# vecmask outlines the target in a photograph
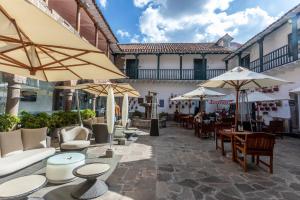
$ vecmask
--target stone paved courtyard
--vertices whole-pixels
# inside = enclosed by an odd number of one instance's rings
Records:
[[[105,199],[124,200],[128,199],[143,200],[154,200],[177,199],[192,200],[196,199],[215,200],[236,200],[240,199],[255,200],[281,199],[284,200],[300,200],[300,140],[286,137],[282,140],[278,139],[275,146],[274,170],[274,174],[270,175],[266,170],[250,165],[248,173],[244,173],[241,167],[231,161],[230,156],[226,157],[221,156],[220,152],[215,150],[215,145],[213,140],[202,140],[194,137],[192,130],[188,130],[178,127],[174,124],[170,124],[168,128],[162,129],[160,137],[140,136],[138,141],[127,147],[116,149],[117,153],[123,155],[121,162],[108,180],[110,191],[99,199]]]

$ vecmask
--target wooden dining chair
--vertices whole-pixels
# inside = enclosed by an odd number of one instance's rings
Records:
[[[273,174],[273,154],[275,142],[275,136],[271,134],[265,133],[254,133],[250,134],[247,134],[242,137],[239,135],[235,135],[234,138],[234,147],[236,158],[239,164],[243,167],[245,172],[247,172],[247,155],[251,155],[252,157],[253,162],[255,157],[256,159],[256,165],[260,165],[258,164],[261,163],[269,168],[269,172]],[[269,157],[269,163],[268,163],[264,161],[260,160],[260,156],[265,156]],[[238,155],[238,153],[242,154],[240,158]]]

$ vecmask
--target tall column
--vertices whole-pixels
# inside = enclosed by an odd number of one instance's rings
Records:
[[[74,90],[65,90],[64,93],[64,110],[67,111],[71,111],[72,107],[73,98]],[[66,86],[71,86],[76,85],[77,81],[65,81],[64,84]]]
[[[298,27],[297,22],[299,18],[300,14],[295,15],[292,19],[292,36],[291,34],[292,51],[293,61],[298,60],[298,40],[299,42],[298,33]]]
[[[183,77],[182,76],[182,55],[179,55],[180,61],[180,79],[181,81]]]
[[[262,38],[258,41],[259,47],[259,58],[260,72],[261,72],[265,71],[263,69],[263,57],[264,55],[263,50],[264,52],[263,48],[263,44],[264,38]]]
[[[26,82],[26,78],[21,77],[10,74],[6,74],[5,72],[4,77],[5,81],[8,82],[7,93],[7,97],[6,108],[5,112],[8,114],[10,114],[16,116],[18,115],[19,106],[21,93],[21,83],[22,83]]]
[[[157,54],[157,80],[161,79],[160,78],[160,54]]]
[[[76,19],[76,29],[78,33],[80,33],[80,29],[81,19],[81,10],[82,8],[80,4],[78,3],[77,2],[77,6]]]
[[[107,41],[106,52],[107,57],[109,58],[110,56],[110,43],[111,42]]]

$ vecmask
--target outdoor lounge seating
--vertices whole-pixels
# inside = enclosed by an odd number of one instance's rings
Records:
[[[75,127],[63,128],[60,132],[59,136],[61,151],[80,150],[83,150],[89,146],[90,145],[89,136],[89,131],[87,128],[76,126],[78,127]]]
[[[46,136],[47,132],[47,128],[42,128],[40,129],[20,129],[15,131],[9,132],[1,132],[0,135],[0,177],[5,176],[20,170],[33,164],[43,160],[51,156],[55,153],[55,148],[51,148],[47,145],[51,144],[45,140],[50,139]]]
[[[256,158],[256,165],[260,165],[258,164],[261,163],[268,167],[270,173],[273,173],[273,153],[275,141],[275,136],[270,134],[264,133],[254,133],[250,134],[245,134],[244,138],[239,135],[235,135],[234,138],[234,148],[236,152],[234,152],[236,155],[236,159],[241,165],[244,169],[245,172],[247,172],[247,155],[251,155],[252,157],[252,161],[254,161],[255,156]],[[260,156],[265,156],[270,157],[270,160],[268,164],[264,161],[260,160]],[[242,157],[238,157],[238,153],[242,153]]]
[[[89,129],[93,130],[92,127],[93,124],[104,123],[105,123],[105,118],[103,117],[94,117],[92,118],[88,118],[90,119],[83,120],[83,123],[84,127],[85,127]]]

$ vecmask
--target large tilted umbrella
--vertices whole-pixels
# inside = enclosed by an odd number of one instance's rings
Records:
[[[200,86],[204,87],[219,88],[231,88],[235,89],[236,93],[236,101],[235,122],[235,126],[237,130],[238,115],[239,111],[239,92],[242,90],[252,89],[256,88],[271,87],[276,85],[280,85],[288,82],[284,80],[259,73],[254,72],[242,67],[235,67],[235,68],[217,77],[211,79],[198,86]]]
[[[122,126],[125,127],[126,127],[128,119],[128,106],[129,108],[128,99],[128,95],[126,92],[124,96],[123,95],[122,110]]]
[[[200,87],[192,91],[185,94],[183,94],[183,97],[199,98],[200,102],[201,105],[202,103],[202,101],[207,98],[211,97],[224,96],[225,94],[218,92],[215,91],[204,87]]]
[[[0,0],[0,71],[40,80],[52,82],[53,81],[62,81],[86,79],[100,79],[104,80],[121,78],[126,77],[107,57],[104,53],[80,37],[71,26],[66,24],[59,16],[51,11],[39,1],[29,0]]]
[[[199,100],[199,98],[193,97],[186,97],[182,95],[180,96],[175,97],[169,100],[174,101],[189,101],[189,104],[191,104],[191,101],[194,100]],[[189,115],[190,113],[190,105],[189,107]]]
[[[115,105],[114,92],[111,86],[110,88],[109,86],[107,99],[106,106],[106,114],[107,126],[108,132],[110,136],[110,150],[112,147],[112,135],[114,131],[115,117]]]

